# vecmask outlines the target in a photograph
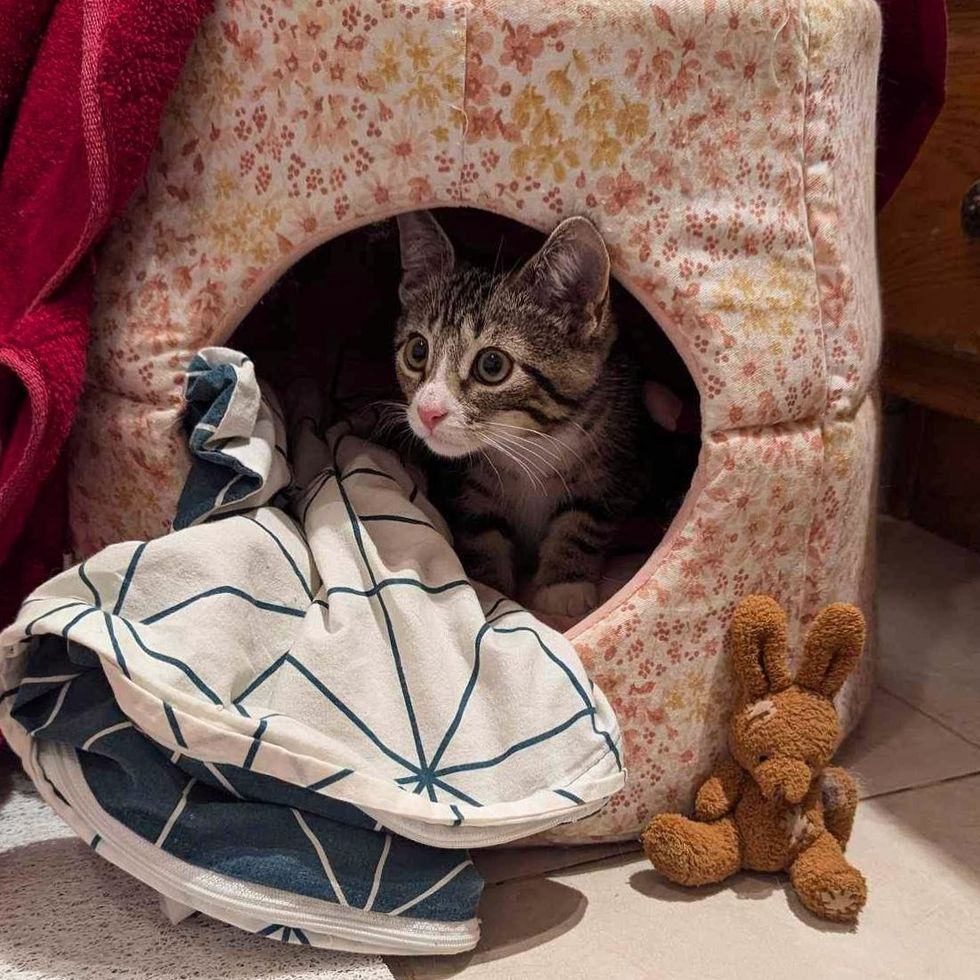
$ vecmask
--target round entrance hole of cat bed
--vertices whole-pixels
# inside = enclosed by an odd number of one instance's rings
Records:
[[[313,249],[287,270],[245,317],[226,344],[251,356],[259,373],[274,384],[285,385],[298,372],[321,383],[337,418],[373,401],[403,400],[395,375],[393,337],[400,310],[398,287],[401,276],[398,228],[394,218],[345,233]],[[684,362],[665,332],[635,297],[614,278],[609,292],[621,343],[635,362],[644,381],[635,396],[643,401],[644,449],[655,462],[652,488],[636,511],[619,526],[599,584],[600,607],[578,624],[571,620],[561,624],[573,635],[617,601],[617,594],[631,592],[630,583],[657,559],[657,549],[683,504],[697,468],[700,453],[699,392]],[[445,208],[432,211],[452,242],[458,258],[501,271],[516,270],[541,248],[548,236],[509,218],[470,208]]]

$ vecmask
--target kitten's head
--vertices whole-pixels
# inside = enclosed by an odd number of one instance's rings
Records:
[[[572,417],[598,380],[616,333],[608,307],[610,260],[601,236],[589,220],[577,216],[561,222],[537,254],[521,268],[506,275],[457,262],[451,242],[429,212],[413,212],[398,218],[403,273],[399,293],[403,310],[397,326],[395,359],[398,379],[407,402],[407,419],[414,433],[438,455],[456,458],[507,443],[528,430],[549,432]]]

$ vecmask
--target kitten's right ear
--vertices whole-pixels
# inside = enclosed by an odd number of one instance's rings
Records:
[[[610,260],[606,246],[598,230],[590,220],[579,215],[564,220],[556,227],[540,250],[518,274],[518,281],[522,282],[547,306],[560,305],[584,310],[598,322],[601,318],[600,311],[609,293]]]
[[[415,211],[399,215],[397,219],[399,231],[402,274],[399,290],[400,299],[405,302],[427,282],[449,272],[455,263],[455,256],[452,244],[439,224],[429,211]]]

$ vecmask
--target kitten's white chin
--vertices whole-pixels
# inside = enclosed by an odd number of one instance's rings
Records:
[[[446,458],[459,458],[469,455],[474,451],[474,447],[467,444],[461,433],[456,439],[440,432],[430,433],[410,418],[409,423],[412,430],[417,437],[421,439],[432,452],[438,456]]]
[[[473,452],[472,448],[456,444],[434,435],[429,435],[424,438],[425,443],[432,452],[439,456],[447,458],[460,458],[469,455]]]

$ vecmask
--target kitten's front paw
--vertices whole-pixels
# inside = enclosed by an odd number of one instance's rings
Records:
[[[593,610],[598,604],[598,596],[595,584],[591,582],[578,581],[559,583],[539,588],[534,595],[533,610],[548,615],[575,617],[580,618]]]

